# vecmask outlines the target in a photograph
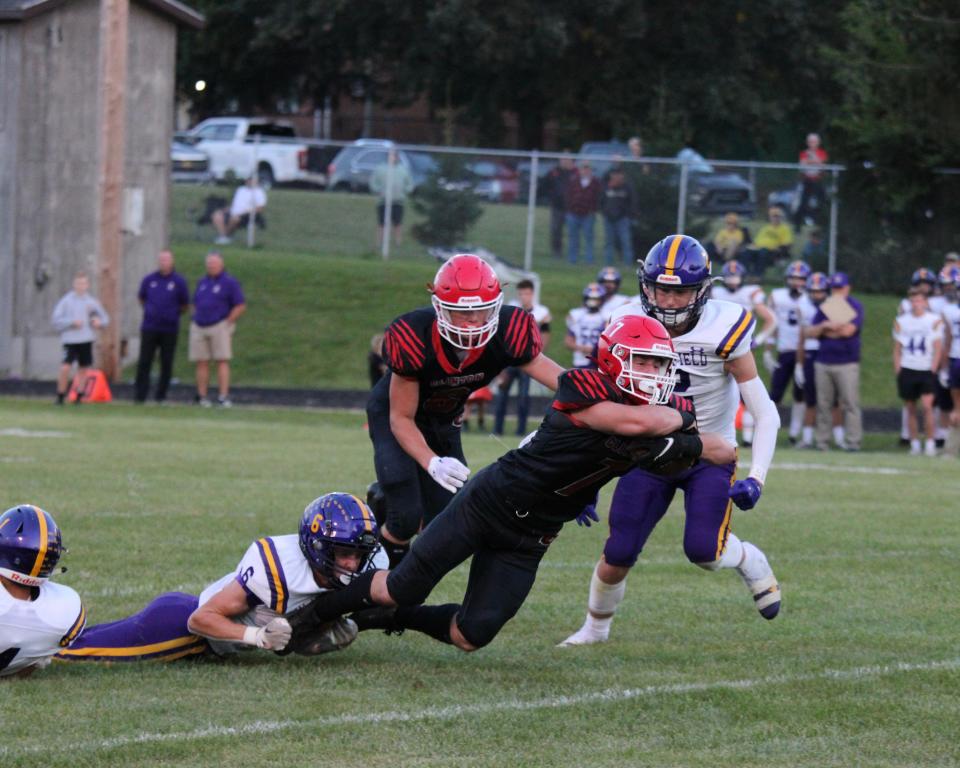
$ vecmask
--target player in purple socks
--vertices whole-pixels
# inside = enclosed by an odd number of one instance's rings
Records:
[[[112,662],[147,660],[169,661],[210,652],[219,656],[256,648],[313,655],[344,648],[354,640],[358,629],[352,621],[337,618],[291,649],[291,630],[285,616],[323,591],[342,588],[367,568],[384,567],[388,562],[378,543],[378,528],[371,511],[361,500],[347,493],[329,493],[314,500],[303,512],[298,534],[262,537],[251,544],[235,570],[208,586],[198,597],[176,591],[159,596],[137,614],[120,620],[86,628],[71,645],[56,656],[59,660]]]
[[[735,447],[734,419],[740,397],[755,419],[751,469],[745,479],[735,480],[736,461],[720,466],[701,464],[669,477],[636,468],[621,478],[614,493],[609,520],[610,534],[591,581],[587,615],[584,625],[560,645],[571,646],[607,641],[613,616],[625,593],[625,580],[656,524],[663,516],[678,489],[684,493],[686,519],[683,540],[684,553],[691,562],[709,571],[733,567],[742,578],[763,618],[774,619],[780,608],[780,587],[761,549],[731,533],[732,504],[748,510],[758,502],[775,447],[780,418],[758,374],[750,349],[754,320],[752,311],[727,302],[709,300],[711,264],[708,255],[697,239],[673,234],[653,246],[639,270],[641,302],[621,307],[612,320],[639,314],[654,317],[667,328],[678,357],[678,383],[675,391],[692,400],[700,431],[720,434]]]

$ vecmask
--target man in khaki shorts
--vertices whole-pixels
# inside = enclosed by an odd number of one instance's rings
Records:
[[[236,321],[246,308],[245,299],[240,282],[225,271],[223,257],[216,251],[208,253],[206,260],[206,274],[199,280],[194,293],[192,319],[189,338],[189,360],[196,363],[197,404],[208,408],[213,404],[207,395],[210,375],[209,364],[212,359],[217,362],[218,404],[223,407],[230,407],[232,403],[229,398],[230,371],[229,362],[232,357],[232,337]]]

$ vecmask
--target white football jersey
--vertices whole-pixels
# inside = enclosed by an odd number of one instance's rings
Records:
[[[779,352],[790,351],[796,351],[799,343],[799,335],[801,319],[801,302],[805,295],[801,293],[796,298],[792,296],[789,289],[785,287],[773,289],[770,295],[769,305],[777,320],[776,335],[776,347]]]
[[[631,298],[623,294],[617,293],[606,299],[600,310],[604,320],[604,327],[609,324],[614,312],[621,307],[631,302]]]
[[[531,311],[534,320],[539,327],[552,319],[548,308],[541,304],[535,302]],[[519,301],[514,300],[508,303],[512,306],[522,307]]]
[[[950,304],[944,295],[932,295],[927,298],[928,310],[937,314],[941,314],[944,308]],[[909,296],[902,299],[898,307],[898,315],[902,315],[911,313],[911,302]]]
[[[941,315],[944,320],[945,329],[949,329],[951,336],[951,341],[948,356],[952,358],[960,359],[960,304],[947,302],[944,306]]]
[[[706,302],[702,313],[694,327],[685,334],[672,338],[678,357],[678,382],[674,392],[692,398],[700,431],[718,433],[732,445],[736,445],[734,422],[739,403],[739,390],[734,378],[724,370],[725,363],[750,353],[752,335],[755,324],[753,313],[733,303],[711,299]],[[627,315],[644,313],[639,303],[632,303],[621,308],[615,315],[614,319]]]
[[[752,310],[756,304],[761,304],[765,302],[766,296],[764,291],[759,285],[742,285],[735,291],[731,291],[721,282],[713,285],[711,292],[711,298],[724,301],[729,301],[738,304],[745,309]]]
[[[257,540],[250,545],[236,569],[205,588],[199,598],[199,605],[203,605],[233,581],[239,582],[247,593],[250,610],[232,619],[248,626],[263,625],[263,620],[258,621],[258,607],[263,606],[278,614],[290,613],[326,589],[317,584],[311,567],[301,551],[297,534],[265,537]],[[226,641],[210,640],[210,647],[220,655],[251,649],[248,645]],[[378,549],[367,568],[384,569],[389,567],[389,560],[383,549]]]
[[[938,315],[928,311],[918,317],[911,313],[899,316],[895,321],[893,328],[893,337],[901,346],[901,366],[907,369],[921,371],[932,371],[935,342],[943,339],[943,319]]]
[[[599,340],[600,334],[607,324],[604,319],[602,311],[591,312],[585,307],[577,307],[569,311],[566,319],[567,333],[572,336],[577,344],[594,347]],[[573,351],[573,366],[578,367],[583,367],[590,364],[590,360],[587,355],[579,351]]]
[[[813,319],[818,310],[817,305],[804,293],[801,300],[800,305],[801,327],[807,327],[813,325]],[[819,338],[813,337],[806,337],[804,340],[804,350],[810,351],[819,349],[820,343]]]
[[[50,658],[72,642],[80,634],[85,622],[85,610],[77,593],[72,588],[47,580],[39,588],[39,594],[36,600],[20,600],[13,597],[4,587],[0,585],[0,677],[11,675]]]

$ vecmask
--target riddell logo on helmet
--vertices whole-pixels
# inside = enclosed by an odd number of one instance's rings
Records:
[[[677,275],[668,275],[662,274],[658,276],[656,281],[659,283],[672,284],[681,284],[681,277]]]
[[[470,306],[484,303],[483,299],[478,296],[462,296],[456,301],[457,305],[470,305]]]
[[[8,571],[5,577],[16,583],[23,584],[29,586],[36,586],[38,583],[38,579],[20,574],[15,571]]]

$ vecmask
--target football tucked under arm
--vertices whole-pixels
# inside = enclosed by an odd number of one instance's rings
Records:
[[[295,633],[293,637],[283,653],[295,653],[301,655],[313,656],[343,649],[350,645],[356,638],[358,634],[358,628],[355,622],[348,618],[341,618]]]

